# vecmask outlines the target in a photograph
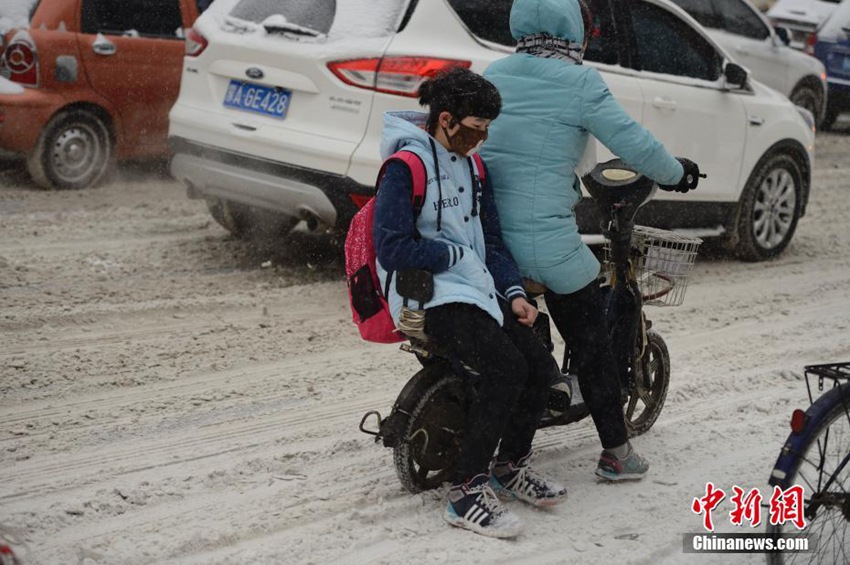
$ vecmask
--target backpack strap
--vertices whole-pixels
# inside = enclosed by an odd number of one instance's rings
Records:
[[[427,175],[425,166],[421,157],[412,151],[405,150],[401,150],[388,157],[383,164],[378,179],[378,186],[383,177],[389,163],[394,160],[400,160],[407,166],[410,171],[412,180],[412,190],[411,199],[414,211],[414,220],[418,218],[424,204],[427,184]]]
[[[472,155],[472,159],[475,165],[477,174],[479,179],[482,191],[485,185],[486,177],[486,169],[484,165],[483,159],[481,158],[480,154],[476,152]]]
[[[474,153],[468,160],[469,169],[472,183],[472,197],[473,201],[471,215],[478,216],[478,194],[483,191],[486,179],[486,170],[482,159],[478,153]]]
[[[384,161],[380,170],[376,184],[376,188],[379,187],[382,179],[390,162],[398,160],[404,163],[410,171],[412,180],[412,187],[411,198],[413,210],[414,228],[414,236],[417,240],[421,237],[416,226],[416,221],[420,214],[424,204],[427,185],[427,174],[424,162],[421,157],[412,151],[404,150],[399,150]],[[389,272],[386,281],[384,291],[384,296],[389,296],[390,287],[393,276],[393,272]]]

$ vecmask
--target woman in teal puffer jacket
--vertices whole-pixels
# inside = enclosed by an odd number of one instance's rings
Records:
[[[511,31],[517,42],[517,53],[491,64],[484,74],[499,90],[504,104],[500,119],[491,126],[489,138],[482,151],[490,169],[504,241],[525,277],[546,286],[546,304],[560,333],[577,355],[579,385],[598,430],[604,448],[596,472],[602,479],[615,480],[641,478],[649,468],[645,460],[635,453],[628,442],[620,398],[620,388],[607,331],[602,294],[596,282],[601,267],[592,252],[581,240],[573,209],[581,197],[580,182],[574,171],[581,159],[591,133],[610,150],[667,190],[686,191],[695,187],[688,184],[687,178],[696,178],[697,166],[686,159],[676,159],[643,127],[632,119],[612,96],[599,72],[581,63],[592,21],[589,9],[577,0],[515,0],[511,13]]]

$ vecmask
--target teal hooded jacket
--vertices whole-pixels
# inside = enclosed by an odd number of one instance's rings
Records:
[[[556,293],[567,294],[580,290],[598,277],[599,263],[579,235],[574,208],[581,198],[580,183],[574,170],[581,159],[590,133],[620,158],[660,184],[677,184],[683,175],[682,166],[653,135],[630,117],[614,98],[597,70],[567,60],[537,57],[526,53],[516,53],[490,64],[483,75],[499,89],[503,102],[502,114],[490,125],[489,138],[481,150],[491,175],[504,241],[523,275],[543,284]],[[525,36],[543,33],[580,44],[584,36],[584,27],[578,0],[515,0],[510,17],[511,33],[518,40]]]

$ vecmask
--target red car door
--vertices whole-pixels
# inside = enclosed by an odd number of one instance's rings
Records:
[[[184,51],[185,28],[191,25],[197,14],[197,7],[187,0],[81,0],[81,32],[78,36],[81,56],[90,87],[109,101],[117,113],[116,126],[119,139],[117,157],[162,153],[167,150],[168,112],[178,96]]]

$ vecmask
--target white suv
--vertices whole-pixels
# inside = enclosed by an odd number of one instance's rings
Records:
[[[825,117],[827,93],[826,69],[819,60],[789,47],[765,16],[747,0],[672,0],[705,27],[710,37],[735,57],[737,61],[748,69],[754,78],[786,95],[796,104],[809,110],[819,122]]]
[[[206,198],[213,216],[230,231],[241,234],[272,213],[275,229],[288,229],[301,218],[311,229],[346,228],[356,208],[372,195],[380,162],[379,145],[384,111],[417,108],[416,94],[421,83],[442,67],[461,64],[481,73],[489,63],[514,51],[508,20],[512,0],[289,0],[217,0],[189,33],[180,97],[171,112],[172,173],[188,187],[189,197]],[[664,193],[641,210],[638,222],[668,229],[686,229],[704,236],[724,235],[743,258],[758,260],[779,254],[790,241],[808,200],[814,147],[813,117],[775,91],[746,77],[746,70],[735,64],[692,18],[667,0],[591,0],[597,25],[585,59],[601,71],[613,94],[631,115],[653,132],[675,154],[694,159],[709,176],[690,194]],[[583,234],[598,234],[599,223],[592,206],[584,204],[578,214]],[[600,146],[598,160],[611,158]]]

